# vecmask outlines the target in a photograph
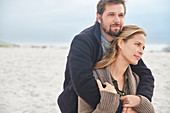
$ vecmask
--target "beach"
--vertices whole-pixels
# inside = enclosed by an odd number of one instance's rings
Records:
[[[56,100],[58,96],[63,90],[64,74],[67,56],[69,48],[63,46],[59,47],[45,47],[44,48],[38,47],[16,47],[6,48],[0,47],[0,113],[60,113]],[[144,54],[143,59],[148,68],[150,68],[152,72],[155,79],[155,87],[152,102],[155,109],[156,113],[169,113],[170,109],[170,97],[169,99],[170,91],[170,52],[156,51],[146,51]]]

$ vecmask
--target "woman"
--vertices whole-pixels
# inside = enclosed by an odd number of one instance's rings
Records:
[[[126,25],[128,26],[124,26],[123,30],[119,37],[115,37],[115,38],[112,44],[108,53],[96,64],[93,72],[99,88],[101,97],[100,102],[95,109],[93,108],[82,99],[79,96],[78,111],[80,113],[113,113],[118,112],[118,113],[122,112],[122,108],[121,106],[123,103],[123,112],[138,113],[136,112],[143,113],[154,113],[154,110],[152,105],[149,100],[145,97],[141,95],[135,95],[139,81],[139,77],[133,72],[132,71],[129,65],[129,64],[136,65],[142,56],[143,55],[143,51],[145,47],[145,39],[146,35],[145,31],[141,28],[134,25]],[[102,85],[101,82],[105,84]],[[102,86],[105,85],[105,87]]]

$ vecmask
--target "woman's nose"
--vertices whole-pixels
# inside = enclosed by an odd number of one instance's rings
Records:
[[[143,48],[142,47],[141,49],[140,47],[139,52],[142,56],[144,52]]]

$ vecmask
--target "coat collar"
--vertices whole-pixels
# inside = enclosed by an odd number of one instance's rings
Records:
[[[94,36],[96,39],[99,46],[99,51],[97,61],[98,61],[102,58],[103,54],[103,49],[101,45],[101,36],[100,23],[96,22],[94,26]]]

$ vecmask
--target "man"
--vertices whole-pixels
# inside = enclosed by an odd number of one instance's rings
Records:
[[[94,66],[102,57],[108,50],[110,44],[114,38],[114,37],[119,35],[121,32],[123,27],[124,21],[124,16],[126,13],[126,9],[124,0],[100,0],[97,6],[97,21],[94,26],[91,27],[86,29],[76,36],[74,38],[72,42],[67,60],[65,75],[64,90],[58,99],[59,106],[62,112],[65,113],[76,113],[77,111],[77,95],[78,95],[89,104],[93,107],[95,108],[98,103],[99,103],[100,99],[100,95],[98,87],[95,79],[93,75],[93,68]],[[154,83],[154,79],[151,73],[151,72],[146,66],[141,59],[138,64],[139,65],[133,66],[131,66],[132,70],[139,75],[140,79],[140,82],[138,87],[137,94],[142,95],[146,97],[151,101],[151,100],[153,93]],[[120,107],[122,107],[121,104]]]

